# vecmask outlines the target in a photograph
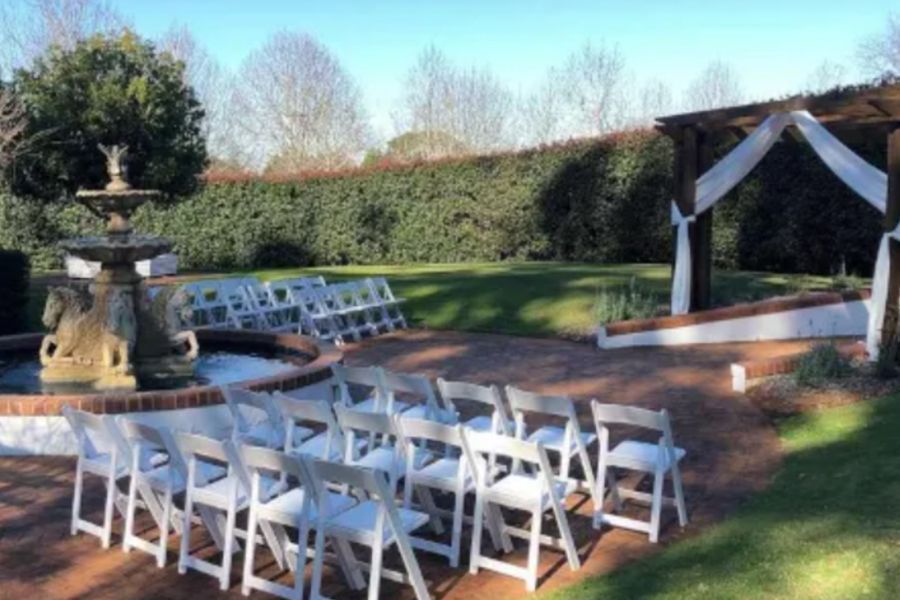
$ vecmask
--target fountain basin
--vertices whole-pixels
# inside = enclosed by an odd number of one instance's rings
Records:
[[[61,248],[70,254],[88,261],[113,264],[132,263],[151,259],[157,256],[171,251],[173,245],[168,240],[148,235],[129,234],[86,237],[63,241],[59,244]]]
[[[230,417],[217,385],[189,384],[175,389],[97,392],[91,393],[28,393],[0,394],[0,455],[38,454],[67,455],[76,453],[76,443],[61,412],[64,405],[98,414],[124,414],[148,423],[190,430],[218,431],[230,425]],[[265,376],[250,376],[232,384],[258,391],[290,390],[314,385],[330,378],[330,365],[343,360],[343,353],[332,345],[303,336],[238,330],[197,330],[197,337],[206,352],[267,356],[288,364]],[[36,352],[41,342],[41,333],[0,337],[0,356]]]

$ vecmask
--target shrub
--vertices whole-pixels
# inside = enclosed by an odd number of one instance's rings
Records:
[[[597,296],[595,312],[599,323],[603,325],[611,322],[635,319],[649,318],[657,315],[660,307],[660,298],[653,294],[642,289],[633,277],[626,288],[603,289]]]
[[[26,327],[26,318],[25,311],[27,306],[30,268],[27,256],[21,252],[5,250],[0,250],[0,281],[2,281],[2,293],[0,293],[0,335],[4,335],[24,331]]]
[[[836,345],[832,341],[815,343],[806,354],[802,356],[796,370],[794,372],[794,377],[797,384],[806,387],[818,387],[831,380],[847,376],[852,370],[849,360],[841,355]]]

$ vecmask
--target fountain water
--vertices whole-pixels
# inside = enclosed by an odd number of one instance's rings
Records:
[[[176,288],[167,288],[151,298],[147,287],[135,269],[135,263],[170,251],[171,243],[163,238],[133,233],[129,217],[144,202],[161,196],[159,191],[134,189],[127,183],[124,161],[128,146],[101,147],[106,158],[110,183],[102,190],[81,190],[76,195],[77,200],[106,222],[106,235],[66,240],[60,244],[65,251],[84,260],[100,262],[102,268],[86,293],[70,288],[51,288],[43,315],[43,323],[52,333],[44,337],[40,348],[41,380],[45,383],[89,383],[98,389],[136,389],[139,381],[190,377],[199,348],[193,331],[181,330],[190,310],[187,297]]]

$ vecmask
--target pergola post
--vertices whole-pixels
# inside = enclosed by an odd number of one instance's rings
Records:
[[[885,231],[893,231],[900,222],[900,123],[893,125],[892,130],[888,133],[887,146],[887,162],[888,190],[884,223]],[[888,291],[884,313],[884,319],[882,331],[882,345],[897,339],[898,325],[900,318],[900,309],[897,304],[900,299],[900,242],[892,238],[889,242],[890,262],[890,271],[888,281]]]
[[[696,188],[696,179],[712,165],[712,149],[706,135],[694,127],[688,126],[682,128],[675,141],[675,202],[683,216],[695,214]],[[710,307],[711,302],[712,216],[712,208],[696,216],[696,222],[689,225],[689,235],[691,250],[691,271],[690,312]],[[674,240],[677,230],[673,235]]]

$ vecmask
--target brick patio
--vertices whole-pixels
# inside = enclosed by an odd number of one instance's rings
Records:
[[[347,361],[352,364],[379,364],[391,369],[484,383],[511,384],[536,391],[570,394],[582,403],[580,412],[589,427],[587,401],[594,396],[604,401],[670,409],[677,443],[689,450],[683,468],[691,525],[683,533],[668,520],[659,547],[651,546],[643,535],[621,531],[604,531],[599,537],[590,529],[590,502],[581,502],[571,520],[584,565],[578,573],[570,572],[561,553],[542,551],[540,590],[551,589],[594,574],[603,573],[693,533],[731,513],[746,497],[767,485],[780,460],[778,439],[763,415],[744,398],[730,391],[729,363],[796,352],[805,342],[760,343],[673,349],[635,349],[600,352],[587,345],[564,341],[446,332],[410,331],[370,340],[347,348]],[[98,540],[89,536],[70,537],[68,532],[74,460],[69,458],[0,458],[0,598],[143,598],[240,597],[240,559],[236,563],[229,593],[219,593],[215,580],[195,572],[180,577],[175,569],[177,537],[171,541],[169,564],[164,570],[157,570],[151,557],[137,550],[125,556],[115,536],[112,550],[101,551]],[[452,570],[441,560],[418,552],[425,577],[435,598],[496,599],[523,595],[523,583],[485,571],[473,578],[464,569]],[[384,581],[381,597],[409,598],[411,589]],[[350,597],[337,577],[330,575],[324,592],[334,597]],[[258,565],[266,574],[274,572],[272,557],[262,550]],[[88,514],[97,520],[100,511],[99,502],[87,503]],[[524,562],[524,546],[520,546],[512,560]],[[208,545],[208,541],[198,536],[193,545]]]

